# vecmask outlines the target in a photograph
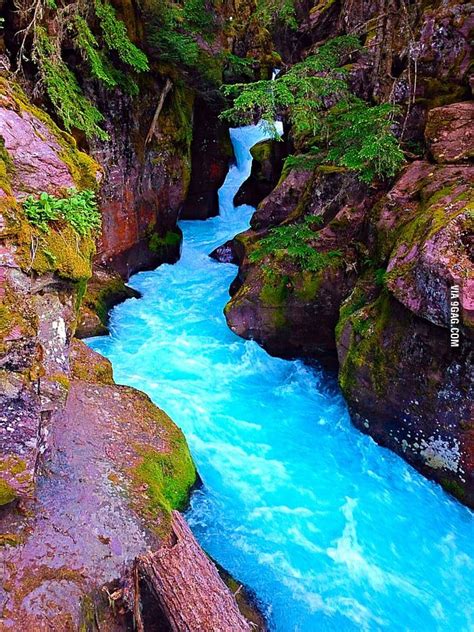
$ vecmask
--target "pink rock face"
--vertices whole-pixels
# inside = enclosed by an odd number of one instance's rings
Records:
[[[467,203],[472,194],[472,183],[474,179],[474,168],[467,166],[460,167],[454,166],[432,167],[424,163],[416,163],[411,166],[385,199],[380,209],[378,228],[385,236],[387,252],[392,246],[387,269],[387,285],[395,297],[413,313],[437,325],[448,326],[449,314],[450,288],[454,285],[459,285],[463,319],[465,326],[470,326],[472,312],[469,307],[471,293],[466,280],[474,277],[474,269],[469,236],[473,234],[473,221]],[[416,175],[423,175],[422,180],[416,180]]]
[[[0,133],[5,143],[5,147],[9,152],[15,167],[13,179],[13,192],[16,196],[44,191],[52,194],[56,194],[75,185],[67,166],[60,157],[61,147],[45,124],[26,110],[19,112],[4,106],[0,101]]]
[[[471,52],[470,45],[470,33],[472,29],[474,19],[469,4],[459,0],[452,0],[435,9],[429,8],[425,11],[419,37],[419,53],[418,66],[420,73],[451,81],[461,81],[465,76],[469,68]]]
[[[425,137],[433,157],[438,163],[451,163],[466,160],[474,155],[474,102],[462,102],[443,107],[433,108],[428,115],[428,120],[425,132]]]
[[[121,575],[126,564],[131,562],[135,556],[158,544],[157,539],[145,526],[129,500],[130,484],[126,477],[128,470],[139,458],[130,437],[137,443],[146,439],[146,444],[162,451],[167,447],[156,431],[156,422],[151,415],[138,418],[134,413],[136,406],[147,407],[147,397],[131,389],[112,385],[107,371],[106,383],[92,383],[76,380],[72,383],[65,410],[54,413],[48,424],[49,445],[42,457],[42,466],[35,500],[26,516],[5,515],[1,524],[2,531],[17,534],[24,540],[20,546],[3,548],[0,553],[10,590],[3,604],[3,615],[12,629],[37,630],[44,629],[48,620],[53,629],[69,629],[64,624],[70,617],[74,622],[73,630],[80,627],[81,598],[94,587],[98,588]],[[79,352],[86,367],[97,365],[99,361],[94,353],[80,345]],[[61,590],[51,590],[59,580]]]

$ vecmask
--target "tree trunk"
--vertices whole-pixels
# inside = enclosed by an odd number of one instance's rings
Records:
[[[252,629],[250,624],[240,613],[233,595],[222,581],[215,566],[204,553],[195,539],[183,517],[177,512],[172,513],[172,535],[168,544],[164,544],[155,554],[151,552],[138,558],[136,568],[141,580],[146,582],[147,586],[158,602],[167,619],[172,632],[248,632]]]

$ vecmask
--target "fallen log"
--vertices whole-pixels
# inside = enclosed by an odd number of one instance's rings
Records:
[[[234,597],[222,580],[215,566],[205,554],[197,542],[183,517],[177,512],[172,513],[172,535],[168,544],[163,544],[157,552],[150,552],[137,558],[135,567],[140,582],[145,582],[148,590],[153,594],[166,618],[172,632],[250,632],[252,626],[240,613]],[[135,610],[135,620],[140,618]]]

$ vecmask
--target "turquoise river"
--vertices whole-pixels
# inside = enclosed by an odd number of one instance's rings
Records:
[[[218,263],[207,256],[214,248],[248,227],[252,207],[233,207],[233,196],[251,170],[250,147],[267,135],[262,125],[231,130],[237,164],[231,167],[220,193],[221,216],[204,221],[182,221],[184,240],[180,262],[134,275],[129,283],[143,294],[141,300],[131,299],[112,310],[110,336],[87,340],[91,347],[112,361],[116,381],[143,390],[183,428],[204,484],[194,493],[187,517],[199,542],[221,565],[252,589],[269,621],[270,629],[280,632],[314,632],[326,630],[474,631],[474,531],[472,514],[396,456],[352,428],[346,407],[333,378],[298,361],[287,361],[271,357],[254,342],[237,338],[226,326],[223,310],[236,266]]]

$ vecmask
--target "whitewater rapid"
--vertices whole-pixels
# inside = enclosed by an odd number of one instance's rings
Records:
[[[213,261],[207,256],[214,248],[248,227],[253,208],[232,206],[234,194],[251,171],[250,147],[269,134],[262,125],[230,130],[237,161],[220,191],[220,216],[203,222],[181,221],[184,238],[181,261],[133,276],[129,283],[143,294],[113,309],[109,336],[88,340],[90,346],[112,360],[116,382],[143,389],[184,430],[204,485],[194,493],[187,518],[200,543],[218,562],[254,591],[273,629],[279,632],[314,632],[322,630],[468,631],[474,629],[474,560],[473,514],[393,454],[353,428],[335,382],[322,371],[309,368],[302,363],[272,358],[255,343],[237,338],[226,326],[223,311],[236,267]]]

